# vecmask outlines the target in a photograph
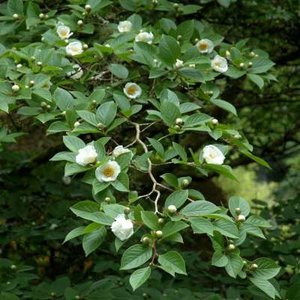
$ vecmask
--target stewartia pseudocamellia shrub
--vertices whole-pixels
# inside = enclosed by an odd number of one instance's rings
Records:
[[[280,268],[269,258],[259,258],[251,262],[241,256],[239,246],[252,235],[264,238],[263,230],[270,226],[263,218],[250,214],[249,202],[237,196],[229,199],[228,208],[220,205],[217,193],[215,203],[207,201],[195,184],[194,179],[220,173],[236,181],[229,164],[234,156],[244,155],[265,166],[266,162],[252,154],[252,148],[236,122],[229,124],[220,123],[213,114],[217,107],[237,117],[236,108],[227,100],[222,99],[222,92],[227,82],[237,80],[249,81],[260,87],[275,78],[268,72],[273,65],[264,51],[252,48],[245,39],[232,44],[216,32],[212,26],[197,19],[198,5],[185,5],[165,0],[71,1],[61,4],[64,9],[53,8],[45,14],[37,1],[10,0],[1,5],[2,19],[6,25],[1,28],[0,61],[0,109],[7,114],[15,114],[45,125],[48,133],[62,136],[66,150],[53,156],[51,161],[65,161],[65,177],[80,176],[91,188],[92,198],[70,207],[74,214],[91,223],[71,230],[65,241],[81,236],[84,252],[88,255],[99,248],[104,241],[114,243],[113,247],[121,256],[121,270],[131,270],[130,283],[133,289],[138,289],[151,275],[151,271],[155,268],[172,275],[189,273],[179,249],[188,233],[207,235],[214,250],[211,260],[212,265],[225,268],[230,277],[246,279],[273,298],[280,295],[272,283]]]

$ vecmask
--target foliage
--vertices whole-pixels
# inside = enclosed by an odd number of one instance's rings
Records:
[[[241,108],[241,115],[236,103],[242,95],[252,95],[277,79],[270,71],[274,64],[267,53],[239,35],[233,38],[221,27],[198,17],[208,9],[207,19],[222,21],[220,15],[229,13],[226,7],[239,4],[234,1],[203,1],[199,4],[175,3],[168,1],[108,1],[69,1],[65,3],[9,0],[1,4],[0,91],[1,128],[0,135],[4,165],[1,171],[3,218],[3,252],[11,257],[0,261],[3,282],[0,296],[5,299],[49,299],[53,298],[86,299],[125,297],[212,299],[242,297],[246,299],[257,296],[268,299],[294,294],[299,282],[296,278],[290,290],[281,289],[274,277],[283,271],[271,258],[277,260],[277,255],[265,235],[272,227],[265,212],[259,216],[252,213],[248,201],[238,196],[231,197],[226,205],[206,199],[196,181],[219,174],[237,181],[230,166],[236,166],[238,160],[255,162],[269,168],[268,162],[252,153],[253,147],[247,137],[248,132],[252,143],[270,141],[252,135],[256,126],[249,125],[244,132],[241,125],[253,123],[247,105]],[[23,151],[20,143],[17,147],[5,145],[26,133],[30,152]],[[22,263],[22,252],[34,255],[29,265],[35,260],[40,269],[38,276],[32,272],[32,267]],[[58,276],[54,268],[47,279],[46,268],[56,266],[58,261],[68,268],[68,275]],[[85,280],[82,271],[87,274],[101,273],[104,279],[95,282]],[[253,251],[252,242],[266,244],[273,251]],[[216,284],[231,286],[225,293],[212,287]],[[281,140],[277,132],[271,137],[274,144]],[[80,237],[86,259],[78,248]],[[202,290],[195,288],[200,276]],[[40,254],[36,248],[39,243],[44,243]],[[204,250],[195,241],[205,242]],[[69,208],[80,220],[69,214]],[[294,133],[294,124],[288,129]],[[172,287],[174,279],[178,288]],[[60,245],[64,237],[67,243]]]

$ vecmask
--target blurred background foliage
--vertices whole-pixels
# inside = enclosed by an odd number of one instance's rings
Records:
[[[208,262],[211,255],[211,248],[202,237],[190,237],[183,248],[190,276],[186,278],[182,276],[175,279],[154,272],[149,284],[132,293],[126,272],[118,272],[118,258],[108,244],[86,259],[78,241],[74,240],[66,246],[62,242],[67,232],[80,224],[67,208],[74,202],[90,198],[90,189],[77,179],[62,178],[63,165],[47,162],[51,155],[48,150],[57,145],[56,137],[45,137],[40,126],[32,126],[32,135],[19,138],[14,145],[3,143],[13,141],[17,136],[0,134],[1,147],[0,158],[0,256],[0,300],[31,299],[178,299],[184,300],[201,299],[269,299],[262,293],[224,275],[223,271],[211,266]],[[272,227],[267,231],[268,240],[252,239],[242,250],[245,257],[264,255],[276,260],[282,268],[278,278],[286,300],[300,300],[300,222],[300,120],[299,116],[300,108],[300,42],[299,38],[300,18],[300,4],[298,0],[258,0],[202,0],[197,1],[181,1],[187,4],[200,4],[201,8],[194,17],[210,23],[231,42],[246,38],[253,44],[268,52],[276,65],[273,72],[278,79],[261,90],[242,78],[224,86],[224,99],[233,99],[239,115],[238,124],[253,145],[255,154],[267,160],[272,166],[271,170],[259,167],[246,158],[234,157],[231,164],[240,183],[221,177],[212,177],[207,180],[197,179],[199,187],[207,199],[225,203],[229,196],[237,194],[251,200],[253,210],[271,221]],[[61,1],[38,1],[45,12]],[[222,122],[231,117],[222,110],[215,112],[215,116]],[[19,127],[1,116],[1,121]],[[181,16],[182,21],[189,16]]]

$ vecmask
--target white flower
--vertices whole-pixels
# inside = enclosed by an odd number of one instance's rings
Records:
[[[183,66],[184,62],[182,60],[178,59],[176,59],[175,66],[177,68],[179,68]]]
[[[201,39],[201,40],[197,42],[196,46],[199,52],[202,53],[211,53],[213,51],[214,47],[214,45],[212,41],[208,39]]]
[[[126,96],[130,98],[130,99],[134,99],[139,97],[141,95],[142,91],[141,87],[135,83],[129,82],[125,85],[125,86],[123,90]]]
[[[216,71],[222,73],[226,72],[228,69],[228,64],[226,59],[218,55],[217,54],[211,62],[211,67]]]
[[[124,241],[131,237],[132,236],[134,232],[133,227],[133,223],[130,219],[126,219],[124,214],[120,214],[114,219],[116,220],[112,223],[111,228],[112,231],[119,240]]]
[[[60,38],[64,40],[69,38],[69,37],[73,35],[73,33],[71,32],[69,27],[64,25],[63,23],[58,23],[57,28],[57,33]]]
[[[81,42],[79,41],[75,41],[73,42],[72,42],[66,46],[66,53],[71,56],[73,56],[81,54],[83,51],[83,47]]]
[[[206,163],[213,164],[222,165],[224,161],[225,157],[218,147],[217,147],[213,145],[208,145],[203,148],[203,157],[206,162]]]
[[[109,160],[108,162],[101,166],[96,169],[95,173],[96,177],[99,182],[108,182],[115,181],[120,173],[121,171],[121,169],[119,165],[116,161],[113,161]]]
[[[95,162],[97,157],[97,153],[95,147],[92,145],[88,145],[83,148],[79,149],[78,153],[76,156],[76,163],[78,163],[80,165],[85,166],[87,165]]]
[[[140,33],[136,35],[135,40],[137,42],[144,42],[150,44],[151,44],[154,38],[154,36],[152,32],[140,32]]]
[[[119,22],[118,26],[118,30],[120,33],[127,32],[131,31],[132,27],[132,23],[131,22],[126,20],[127,21],[123,21]]]
[[[132,151],[128,149],[123,147],[122,145],[118,145],[120,146],[115,147],[112,153],[113,156],[116,157],[120,156],[121,155],[126,153],[130,153]]]
[[[72,66],[74,67],[73,68],[74,70],[67,73],[67,77],[68,76],[71,78],[77,80],[75,79],[80,79],[82,77],[83,73],[83,71],[80,65],[76,64]]]

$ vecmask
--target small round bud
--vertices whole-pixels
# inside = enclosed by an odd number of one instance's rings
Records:
[[[233,244],[229,244],[227,248],[229,251],[232,251],[236,249],[236,246]]]
[[[237,215],[240,215],[241,211],[241,209],[240,208],[236,208],[235,211]]]
[[[78,121],[77,120],[74,124],[74,128],[78,128],[76,127],[80,126],[80,122]]]
[[[237,221],[240,222],[244,222],[246,219],[247,218],[243,215],[241,214],[237,216]]]
[[[88,49],[88,45],[86,44],[84,44],[83,47],[84,49]]]
[[[69,39],[65,39],[65,43],[68,44],[69,43]]]
[[[38,61],[37,64],[38,66],[42,66],[42,62],[40,61]]]
[[[256,53],[254,57],[256,58],[259,57],[258,53],[257,55]]]
[[[97,101],[96,100],[92,100],[93,105],[94,104],[97,104]]]
[[[65,116],[66,115],[66,111],[63,111],[61,114]]]
[[[195,68],[196,66],[196,64],[189,64],[188,66],[191,68]]]
[[[241,135],[240,134],[236,134],[235,133],[234,138],[239,139],[241,138]]]
[[[47,13],[45,16],[45,19],[48,19],[49,17],[49,15]]]
[[[250,265],[250,269],[252,270],[256,270],[258,267],[258,265],[254,263]]]
[[[47,103],[43,101],[43,103],[42,101],[40,105],[42,106],[40,107],[46,107],[47,105]]]
[[[145,298],[148,296],[147,293],[144,293],[141,295]]]
[[[79,300],[80,298],[79,294],[78,296],[77,294],[75,297],[76,300]]]
[[[51,292],[50,295],[51,297],[55,297],[56,295],[56,293],[55,292]]]
[[[249,56],[254,57],[255,57],[255,52],[251,51],[249,54]]]
[[[159,218],[158,221],[159,224],[162,224],[166,221],[162,218]]]
[[[177,38],[177,40],[181,40],[182,39],[182,35],[178,35]]]
[[[176,10],[179,6],[179,4],[178,3],[174,3],[173,6]]]
[[[155,233],[156,237],[161,238],[163,234],[163,232],[159,230],[155,231]]]
[[[31,85],[29,86],[33,86],[35,83],[35,81],[34,80],[30,80],[29,84]]]
[[[125,207],[124,210],[124,214],[128,215],[130,212],[130,208],[129,207]]]
[[[62,178],[62,182],[66,185],[72,184],[71,183],[72,180],[70,176],[63,176]]]
[[[15,84],[12,86],[12,91],[14,92],[18,92],[20,89],[19,85]]]
[[[77,25],[82,26],[83,25],[83,21],[82,20],[78,20],[77,23]]]
[[[107,196],[108,197],[105,197],[104,201],[109,203],[111,200],[111,198]]]
[[[183,124],[183,120],[180,118],[176,118],[175,122],[177,126],[178,125],[182,125]]]
[[[230,51],[226,50],[225,54],[228,59],[229,57],[230,59],[231,55]]]
[[[13,18],[15,19],[19,19],[19,15],[15,13],[14,15],[13,13]]]
[[[42,13],[40,13],[39,16],[40,19],[44,19],[45,17],[46,16]]]
[[[183,187],[187,187],[190,183],[191,182],[187,179],[183,179],[182,181],[182,185]]]
[[[47,105],[47,109],[51,109],[51,106],[49,105]]]
[[[176,131],[179,131],[181,129],[179,125],[175,125],[174,127]]]
[[[157,64],[158,62],[158,60],[157,59],[153,59],[154,64]]]
[[[211,121],[213,125],[217,125],[219,123],[218,119],[214,118],[215,119],[211,119],[213,120]]]
[[[169,213],[174,214],[177,210],[176,206],[174,205],[169,205],[167,209]]]
[[[150,239],[147,237],[143,237],[142,239],[142,243],[146,245],[150,243]]]
[[[239,65],[242,69],[245,65],[243,62],[239,64]]]
[[[105,127],[103,123],[98,123],[97,126],[98,129],[104,129]]]
[[[105,47],[110,48],[111,47],[110,44],[105,44]]]
[[[247,263],[247,261],[245,260],[243,260],[243,264],[246,265]]]
[[[15,67],[20,68],[22,67],[22,64],[16,64],[18,65]]]
[[[250,61],[248,64],[248,67],[252,67],[253,65],[252,61],[251,63]]]
[[[7,281],[6,284],[9,285],[12,283],[9,281]]]
[[[89,12],[90,10],[91,12],[91,5],[87,4],[86,6],[85,4],[85,10]]]
[[[31,60],[35,61],[34,60],[36,59],[35,56],[31,56],[31,58],[30,56]]]
[[[15,270],[17,268],[16,265],[13,264],[13,266],[12,264],[10,268],[13,270]]]
[[[25,85],[25,89],[28,89],[30,87],[27,85]]]
[[[200,40],[197,38],[195,38],[194,41],[196,43]]]

